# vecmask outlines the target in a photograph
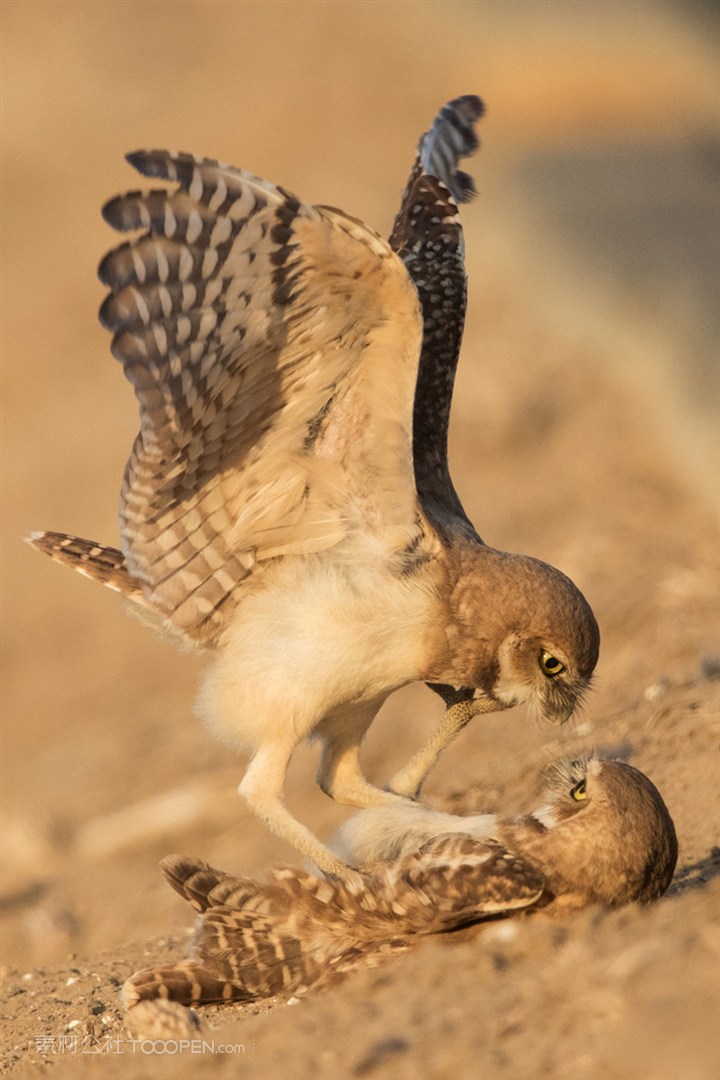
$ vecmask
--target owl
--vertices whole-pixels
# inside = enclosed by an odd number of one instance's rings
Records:
[[[363,878],[330,880],[293,868],[274,869],[261,881],[227,875],[196,859],[171,855],[160,864],[168,881],[200,914],[192,960],[135,973],[122,988],[126,1007],[161,997],[187,1005],[232,1001],[251,1002],[278,995],[289,997],[329,986],[357,967],[378,965],[432,935],[442,935],[476,924],[540,910],[555,913],[568,912],[590,904],[615,905],[656,900],[670,884],[677,859],[677,842],[672,819],[657,789],[646,776],[629,765],[595,757],[555,763],[546,773],[543,804],[530,814],[507,818],[481,814],[465,818],[433,811],[411,802],[361,811],[344,826],[336,842],[349,862],[365,865]]]
[[[483,542],[462,508],[447,467],[447,429],[465,312],[466,282],[458,206],[473,194],[473,183],[457,163],[476,149],[481,100],[467,95],[447,103],[422,139],[389,244],[363,223],[337,209],[304,203],[283,188],[217,161],[164,151],[138,151],[127,158],[142,175],[170,185],[118,196],[105,205],[104,217],[116,230],[138,234],[108,253],[98,272],[109,290],[100,315],[140,405],[140,428],[126,468],[120,499],[121,549],[51,532],[31,536],[34,546],[118,592],[158,627],[209,653],[197,708],[213,732],[250,759],[238,791],[258,818],[328,874],[347,876],[348,866],[288,811],[282,798],[286,771],[296,746],[307,738],[322,743],[318,784],[334,800],[358,808],[398,805],[415,795],[439,753],[473,715],[529,702],[554,723],[568,720],[589,683],[598,658],[599,634],[590,606],[575,585],[559,570],[528,556],[501,552]],[[390,693],[415,680],[425,681],[443,695],[449,708],[429,742],[382,790],[367,781],[360,766],[360,742]]]

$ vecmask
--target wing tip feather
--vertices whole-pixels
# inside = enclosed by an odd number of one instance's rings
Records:
[[[422,139],[420,145],[420,152],[423,170],[428,174],[436,176],[448,189],[456,203],[469,202],[476,194],[475,183],[470,175],[457,169],[457,165],[460,159],[471,155],[479,148],[480,141],[474,126],[485,114],[485,104],[478,95],[463,95],[448,102],[440,109],[430,129]]]

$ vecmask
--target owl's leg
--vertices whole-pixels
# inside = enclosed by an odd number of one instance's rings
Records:
[[[507,706],[492,699],[484,697],[473,699],[474,690],[464,688],[455,692],[451,687],[430,686],[442,696],[448,706],[442,720],[424,746],[407,764],[391,777],[387,785],[388,792],[409,798],[416,798],[427,774],[433,766],[441,753],[475,715],[496,711]]]
[[[362,739],[380,707],[381,701],[375,701],[351,708],[346,708],[326,718],[317,728],[314,735],[322,739],[323,747],[317,779],[320,788],[335,801],[345,805],[361,808],[384,806],[398,802],[398,795],[372,785],[363,775],[360,764],[360,746]]]
[[[290,844],[311,861],[325,874],[346,879],[356,873],[340,860],[288,811],[282,799],[283,788],[289,761],[295,746],[294,742],[289,747],[285,744],[269,744],[261,748],[252,759],[238,788],[238,792],[251,810],[277,836]]]

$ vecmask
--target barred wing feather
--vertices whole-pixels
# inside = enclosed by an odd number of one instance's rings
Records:
[[[144,230],[141,236],[110,251],[99,272],[111,290],[101,309],[101,320],[113,333],[113,353],[122,363],[140,403],[141,428],[128,463],[121,495],[122,548],[130,572],[174,629],[196,640],[218,636],[243,582],[270,558],[329,549],[368,520],[379,521],[391,544],[411,537],[418,514],[411,450],[413,398],[422,333],[417,294],[402,262],[372,230],[334,209],[304,205],[288,193],[239,169],[184,154],[144,150],[128,156],[140,173],[178,183],[175,189],[128,193],[111,200],[104,209],[106,220],[118,230]]]

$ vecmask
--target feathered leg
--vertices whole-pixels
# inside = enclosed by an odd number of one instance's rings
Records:
[[[441,753],[454,739],[473,717],[479,714],[497,711],[507,706],[489,698],[472,699],[473,690],[463,689],[456,691],[449,687],[444,687],[428,684],[433,689],[442,696],[448,706],[441,721],[427,742],[415,756],[388,781],[387,788],[389,792],[405,797],[416,798],[427,775]]]

